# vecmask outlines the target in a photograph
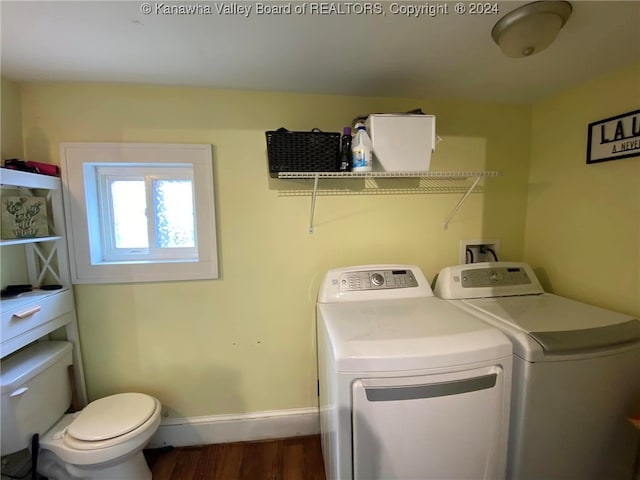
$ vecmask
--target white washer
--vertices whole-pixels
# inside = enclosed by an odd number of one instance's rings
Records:
[[[418,267],[405,265],[370,265],[332,270],[327,273],[319,292],[317,316],[321,431],[323,456],[328,480],[371,479],[504,479],[506,470],[512,349],[510,342],[498,329],[489,326],[434,296],[426,279]]]
[[[511,411],[511,431],[507,477],[514,480],[606,480],[631,478],[637,437],[626,417],[638,412],[640,408],[640,322],[631,317],[544,292],[530,266],[524,263],[497,262],[454,266],[441,270],[433,289],[438,296],[500,329],[510,338],[514,346],[514,392]]]

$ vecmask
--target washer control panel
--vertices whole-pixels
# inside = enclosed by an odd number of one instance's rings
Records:
[[[502,262],[484,262],[451,266],[442,269],[436,278],[433,290],[436,296],[445,299],[455,300],[462,299],[489,298],[522,295],[542,295],[544,291],[533,270],[528,264],[521,262]]]
[[[531,281],[524,268],[516,267],[491,267],[487,268],[482,268],[462,270],[460,276],[462,288],[494,287],[497,286],[514,286],[531,284]]]
[[[417,287],[418,283],[415,277],[411,271],[406,269],[390,270],[377,270],[344,272],[339,275],[339,289],[341,292],[366,290],[391,289]]]

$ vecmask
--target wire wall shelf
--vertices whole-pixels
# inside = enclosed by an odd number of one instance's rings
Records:
[[[386,195],[460,193],[464,195],[446,219],[444,225],[445,230],[455,214],[462,206],[471,193],[479,193],[484,191],[484,185],[479,182],[484,178],[501,176],[501,172],[495,171],[467,171],[451,172],[430,171],[426,172],[280,172],[277,178],[291,180],[302,180],[302,182],[297,182],[289,188],[283,188],[278,191],[279,196],[312,196],[309,226],[309,233],[313,233],[314,229],[313,225],[316,196],[359,195]],[[406,181],[413,178],[412,182]],[[323,185],[319,186],[322,179]]]
[[[380,172],[372,172],[280,172],[277,178],[286,179],[302,178],[300,179],[328,178],[416,178],[450,180],[461,180],[473,177],[491,177],[498,176],[502,173],[495,171],[459,171],[453,172],[431,171]]]

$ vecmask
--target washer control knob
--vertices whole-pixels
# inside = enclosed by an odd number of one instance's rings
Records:
[[[375,273],[371,275],[371,281],[373,285],[378,287],[383,285],[384,283],[384,276],[379,273]]]

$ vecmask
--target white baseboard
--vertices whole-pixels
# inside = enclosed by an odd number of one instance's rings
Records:
[[[217,415],[209,416],[163,419],[158,430],[149,443],[147,448],[157,448],[165,446],[184,446],[259,440],[320,434],[318,407],[261,412],[233,415]]]

